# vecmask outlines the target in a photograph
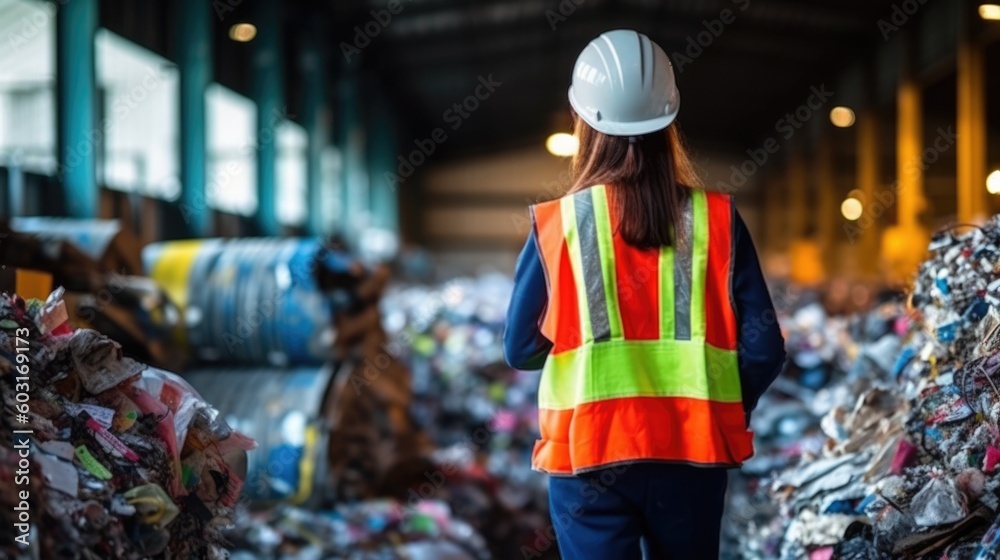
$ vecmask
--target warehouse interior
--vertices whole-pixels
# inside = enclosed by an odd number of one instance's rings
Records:
[[[186,0],[0,0],[0,292],[1,480],[0,551],[2,558],[473,559],[559,558],[545,475],[531,470],[540,372],[514,370],[504,361],[503,332],[516,262],[533,225],[528,206],[559,198],[574,184],[569,165],[578,148],[567,96],[577,55],[605,30],[636,29],[660,45],[672,62],[681,100],[678,121],[706,190],[730,194],[753,237],[774,306],[790,360],[752,416],[756,455],[730,474],[720,559],[993,559],[1000,550],[1000,102],[1000,5],[979,0]]]

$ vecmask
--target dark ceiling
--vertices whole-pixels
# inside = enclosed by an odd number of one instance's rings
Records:
[[[831,89],[847,66],[872,55],[885,40],[877,22],[890,19],[899,0],[395,0],[401,9],[350,65],[369,79],[380,82],[396,106],[404,143],[407,138],[426,137],[444,122],[443,112],[475,91],[478,76],[491,76],[503,85],[448,137],[458,139],[441,146],[446,155],[460,156],[505,146],[536,144],[551,132],[568,126],[567,90],[573,61],[590,39],[611,28],[632,27],[649,35],[674,59],[682,100],[679,120],[689,137],[700,145],[751,146],[773,132],[776,121],[807,99],[812,85],[827,84]],[[297,90],[295,46],[307,29],[315,29],[326,43],[332,79],[345,70],[341,42],[353,43],[356,31],[373,20],[372,10],[386,10],[391,0],[212,0],[213,6],[230,6],[215,21],[215,78],[236,90],[247,91],[252,44],[233,43],[224,37],[230,24],[254,19],[254,3],[278,1],[284,9],[287,95],[293,108]],[[175,35],[166,30],[181,25],[172,1],[150,4],[125,0],[101,0],[103,23],[170,57]],[[915,5],[934,2],[965,2],[969,0],[908,0]],[[688,49],[701,36],[701,53]],[[675,53],[692,57],[690,61],[680,59]]]
[[[700,144],[751,145],[773,130],[775,121],[807,99],[812,85],[828,84],[831,89],[844,68],[870,52],[884,40],[877,21],[892,16],[891,0],[422,0],[402,0],[402,10],[364,52],[364,66],[376,69],[417,136],[442,125],[442,112],[474,91],[478,76],[492,76],[503,85],[453,134],[462,139],[445,147],[454,155],[484,150],[498,146],[536,143],[556,129],[565,126],[567,113],[566,91],[575,57],[593,37],[608,29],[631,27],[647,34],[673,58],[682,98],[680,121],[689,136]],[[338,21],[348,21],[346,32],[373,19],[369,10],[385,8],[386,1],[377,0],[361,8],[338,10]],[[339,47],[330,56],[341,56]]]

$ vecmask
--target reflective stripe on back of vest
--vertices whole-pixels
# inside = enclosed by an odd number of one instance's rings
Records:
[[[615,206],[608,187],[596,186],[532,208],[536,236],[548,283],[549,305],[542,323],[543,334],[555,343],[543,371],[539,395],[541,441],[536,445],[533,462],[537,469],[553,473],[573,473],[634,460],[658,460],[713,465],[737,465],[752,454],[751,434],[745,428],[736,351],[736,322],[730,293],[733,206],[728,196],[691,189],[675,231],[675,243],[657,250],[642,250],[628,245],[615,232]]]

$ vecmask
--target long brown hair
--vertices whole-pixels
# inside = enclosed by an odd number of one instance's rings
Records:
[[[574,115],[575,132],[579,140],[579,148],[572,161],[571,170],[574,182],[570,193],[604,183],[617,210],[616,232],[630,245],[642,249],[651,249],[673,244],[674,226],[680,218],[690,188],[701,187],[701,182],[688,155],[676,123],[661,131],[636,137],[612,136],[599,132]]]

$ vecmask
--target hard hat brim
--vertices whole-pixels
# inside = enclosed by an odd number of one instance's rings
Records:
[[[582,119],[595,130],[611,136],[635,136],[653,133],[667,128],[676,118],[679,111],[680,97],[675,90],[674,95],[673,111],[658,117],[642,121],[628,122],[619,122],[603,119],[599,120],[595,118],[594,111],[582,106],[577,100],[572,87],[570,87],[568,95],[571,106]]]

